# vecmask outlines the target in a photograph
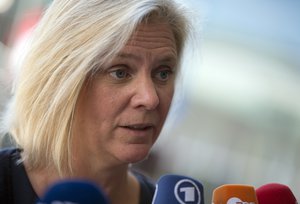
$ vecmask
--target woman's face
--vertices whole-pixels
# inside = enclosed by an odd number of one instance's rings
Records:
[[[75,151],[84,153],[88,158],[100,161],[104,160],[115,161],[123,163],[130,163],[139,161],[145,158],[148,154],[150,149],[156,140],[161,130],[167,115],[172,100],[174,89],[174,83],[177,64],[177,54],[176,45],[173,33],[168,24],[158,23],[143,24],[139,25],[136,31],[125,46],[111,62],[103,67],[103,71],[96,74],[89,82],[89,79],[82,90],[81,89],[76,111],[74,130]]]

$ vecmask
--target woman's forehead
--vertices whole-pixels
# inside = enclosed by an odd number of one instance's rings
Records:
[[[152,50],[156,49],[157,50],[163,50],[167,51],[170,56],[170,52],[175,57],[177,57],[177,48],[175,38],[172,30],[170,25],[166,23],[154,22],[150,22],[152,23],[143,23],[137,26],[136,30],[134,32],[129,39],[124,48],[121,52],[130,49],[130,47],[137,47]]]

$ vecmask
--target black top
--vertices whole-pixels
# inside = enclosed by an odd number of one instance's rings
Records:
[[[34,204],[38,197],[33,188],[30,182],[24,166],[20,159],[21,158],[20,154],[21,150],[14,148],[8,148],[0,150],[0,203],[7,204]],[[140,204],[151,204],[155,189],[155,186],[150,179],[145,176],[137,171],[133,171],[140,184],[141,188],[140,195]]]

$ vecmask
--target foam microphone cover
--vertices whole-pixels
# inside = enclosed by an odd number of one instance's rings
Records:
[[[198,181],[192,178],[184,176],[178,175],[163,175],[158,181],[156,185],[156,188],[152,204],[204,204],[204,200],[203,185]]]
[[[90,182],[79,180],[70,180],[66,181],[62,181],[57,183],[50,187],[41,200],[38,201],[37,204],[66,204],[64,203],[71,204],[107,204],[109,203],[107,198],[96,185]]]
[[[212,204],[241,204],[245,203],[250,204],[258,204],[258,201],[256,196],[255,189],[254,187],[249,185],[230,184],[226,184],[216,188],[213,192]]]
[[[260,204],[297,204],[297,201],[294,195],[288,186],[282,184],[276,183],[269,183],[271,184],[266,184],[256,189],[256,192],[258,200]]]

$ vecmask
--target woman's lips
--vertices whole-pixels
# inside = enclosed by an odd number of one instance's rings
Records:
[[[152,123],[122,123],[124,124],[120,125],[118,129],[119,129],[118,133],[120,137],[122,137],[127,144],[139,144],[139,145],[143,144],[152,145],[156,138],[156,126]]]
[[[151,124],[133,124],[131,125],[125,125],[120,127],[125,128],[132,130],[139,131],[145,131],[153,128],[155,126]]]
[[[120,128],[124,131],[125,135],[130,136],[136,137],[141,139],[142,138],[152,138],[154,132],[155,126],[152,124],[146,123],[148,124],[145,123],[141,124],[131,124],[121,125]]]

